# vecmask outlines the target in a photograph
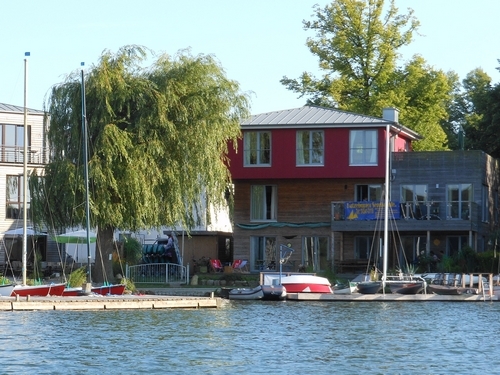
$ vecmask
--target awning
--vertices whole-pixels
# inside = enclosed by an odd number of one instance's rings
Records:
[[[70,232],[54,236],[57,243],[76,244],[86,243],[87,239],[87,230],[80,230],[76,231]],[[97,236],[95,232],[89,231],[90,238],[90,242],[95,244]]]

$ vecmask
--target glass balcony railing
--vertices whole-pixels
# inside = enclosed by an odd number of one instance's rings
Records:
[[[17,146],[0,146],[0,162],[5,163],[13,163],[15,164],[24,163],[24,148]],[[47,149],[43,148],[28,147],[28,157],[27,162],[30,164],[47,164]]]

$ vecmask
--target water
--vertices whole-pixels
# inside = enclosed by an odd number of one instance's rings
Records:
[[[500,330],[500,303],[402,302],[298,302],[226,301],[222,309],[74,312],[61,311],[19,312],[0,312],[1,339],[0,374],[137,374],[141,373],[194,374],[400,374],[491,374],[500,372],[500,356],[496,353],[497,335]]]

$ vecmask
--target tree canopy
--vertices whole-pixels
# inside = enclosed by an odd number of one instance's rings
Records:
[[[414,33],[418,30],[419,22],[413,15],[413,10],[409,9],[407,14],[399,14],[393,0],[391,0],[386,10],[383,0],[335,0],[323,8],[315,6],[314,21],[303,21],[304,29],[316,31],[316,36],[307,39],[307,44],[311,52],[319,58],[319,69],[325,73],[319,80],[306,71],[297,79],[291,79],[285,76],[281,81],[287,88],[307,98],[309,104],[336,107],[345,110],[380,117],[384,107],[393,106],[400,110],[400,122],[422,134],[425,138],[414,145],[415,149],[424,150],[435,150],[446,149],[447,137],[440,123],[447,118],[447,105],[450,103],[456,76],[429,67],[421,56],[416,55],[405,65],[398,65],[401,48],[411,43]]]
[[[98,63],[90,68],[84,76],[85,85],[86,117],[88,125],[88,154],[91,225],[100,231],[116,229],[135,230],[180,224],[189,230],[199,219],[204,198],[217,207],[225,202],[225,193],[230,183],[226,154],[229,140],[236,140],[240,135],[240,121],[249,115],[249,101],[247,95],[240,92],[238,83],[227,78],[223,69],[213,56],[205,55],[192,56],[188,50],[181,51],[174,57],[163,54],[155,58],[151,67],[141,66],[152,53],[142,46],[124,46],[116,54],[104,51]],[[38,220],[59,228],[85,223],[85,187],[82,162],[82,112],[81,77],[78,71],[70,74],[65,81],[53,87],[46,105],[50,118],[48,140],[51,150],[51,159],[44,171],[44,179],[33,178],[31,190],[33,212],[38,215]]]

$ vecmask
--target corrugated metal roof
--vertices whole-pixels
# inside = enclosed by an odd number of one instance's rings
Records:
[[[398,130],[403,132],[412,138],[418,139],[422,137],[412,130],[394,122],[375,117],[357,114],[332,108],[313,106],[307,105],[303,107],[254,115],[241,123],[242,129],[257,129],[307,127],[325,128],[326,127],[363,127],[384,126],[388,125],[397,126]]]
[[[312,106],[304,106],[304,107],[260,114],[251,116],[249,119],[242,122],[242,126],[253,125],[284,125],[288,126],[293,125],[325,125],[368,124],[386,124],[390,122],[379,118],[342,111],[337,109]]]
[[[24,107],[2,103],[0,103],[0,112],[22,113],[24,113]],[[28,108],[28,112],[32,114],[44,114],[44,112],[45,111]]]

